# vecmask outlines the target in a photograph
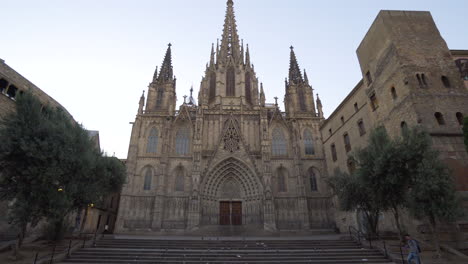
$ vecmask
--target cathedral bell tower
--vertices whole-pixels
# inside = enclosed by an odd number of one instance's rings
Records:
[[[175,112],[176,102],[176,79],[173,75],[173,71],[171,49],[171,44],[168,44],[166,54],[160,71],[158,75],[158,68],[156,68],[153,79],[149,86],[145,112],[158,112],[165,113],[172,116]]]
[[[242,107],[253,108],[259,106],[258,82],[253,66],[250,61],[250,57],[248,45],[245,52],[244,46],[241,42],[238,35],[232,0],[228,0],[221,44],[217,43],[215,52],[214,44],[212,45],[210,62],[206,65],[205,75],[202,80],[201,85],[199,102],[203,107],[212,108],[217,108],[234,109]]]
[[[289,79],[285,79],[285,98],[284,100],[286,113],[288,117],[293,117],[301,114],[302,113],[312,114],[316,115],[313,93],[313,90],[309,83],[307,75],[305,71],[303,76],[300,69],[294,52],[294,48],[291,46],[290,56]]]

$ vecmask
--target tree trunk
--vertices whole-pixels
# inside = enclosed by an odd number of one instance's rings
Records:
[[[88,214],[88,208],[90,207],[86,206],[83,218],[82,219],[81,227],[80,229],[80,233],[82,233],[84,229],[86,222]]]
[[[432,215],[430,215],[429,218],[430,225],[433,243],[433,245],[436,251],[436,257],[439,258],[441,257],[441,253],[440,244],[439,238],[437,234],[437,227],[435,217]]]
[[[400,241],[403,241],[403,231],[400,222],[399,211],[397,206],[394,206],[393,209],[393,213],[398,231]]]

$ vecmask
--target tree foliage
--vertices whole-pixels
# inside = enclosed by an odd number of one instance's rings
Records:
[[[438,157],[438,152],[432,149],[430,137],[427,133],[417,128],[404,130],[402,138],[390,139],[383,127],[377,127],[370,135],[367,146],[353,153],[351,157],[357,164],[357,168],[350,177],[342,173],[338,173],[331,177],[331,186],[339,198],[342,209],[348,211],[359,209],[367,211],[367,219],[371,231],[377,232],[377,224],[373,223],[376,219],[371,216],[377,212],[392,210],[401,236],[403,231],[399,220],[400,209],[407,208],[416,217],[423,220],[428,220],[434,228],[437,221],[449,221],[456,218],[458,210],[458,204],[452,178],[447,167]]]
[[[125,171],[123,164],[115,158],[104,157],[91,140],[87,132],[79,125],[69,118],[63,110],[42,105],[31,93],[26,93],[17,97],[15,111],[5,118],[0,125],[0,184],[0,199],[14,202],[9,214],[12,223],[23,228],[29,223],[34,225],[44,218],[58,226],[63,226],[63,218],[72,211],[82,208],[91,202],[97,200],[111,192],[118,191],[123,182]]]

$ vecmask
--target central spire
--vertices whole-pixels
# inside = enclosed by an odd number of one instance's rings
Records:
[[[289,48],[291,49],[290,56],[290,60],[289,77],[289,81],[295,84],[299,84],[304,82],[297,60],[296,56],[294,52],[294,47],[292,46]]]
[[[231,57],[236,61],[240,58],[240,48],[239,37],[237,33],[237,29],[233,6],[234,4],[232,0],[227,0],[227,9],[225,19],[221,43],[220,53],[218,59],[223,62],[227,62]]]

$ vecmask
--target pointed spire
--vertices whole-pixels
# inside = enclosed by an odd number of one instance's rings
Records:
[[[250,67],[251,65],[250,60],[250,56],[249,47],[247,43],[246,50],[246,63],[245,61],[246,66]]]
[[[233,57],[235,61],[240,58],[239,54],[240,50],[239,37],[237,31],[237,27],[235,18],[233,4],[234,6],[233,0],[227,0],[227,7],[224,25],[221,43],[220,58],[221,60],[226,61],[231,57]]]
[[[240,60],[243,65],[244,61],[244,47],[243,38],[241,41],[241,52],[240,54],[241,58]]]
[[[208,66],[213,67],[215,63],[215,56],[214,47],[214,43],[212,43],[211,54],[210,61],[210,65]]]
[[[266,102],[265,96],[263,88],[263,83],[261,83],[260,86],[260,102],[261,106],[265,106],[265,102]]]
[[[301,71],[298,64],[295,53],[294,52],[294,48],[292,45],[290,48],[291,50],[290,55],[290,59],[289,78],[289,82],[292,83],[296,84],[303,83],[304,81],[302,77]]]
[[[138,114],[143,114],[143,110],[145,98],[145,91],[143,90],[142,96],[140,98],[139,105]]]
[[[172,46],[169,42],[168,47],[166,53],[160,72],[157,80],[161,82],[169,81],[174,79],[173,72],[172,59],[171,50],[171,46]]]
[[[305,84],[309,85],[309,82],[307,74],[305,68],[304,71],[304,80]]]
[[[188,104],[191,105],[196,105],[196,102],[193,96],[193,86],[192,84],[190,91],[189,101]]]
[[[157,79],[158,73],[158,67],[157,65],[153,76],[153,81],[154,83]]]
[[[220,52],[219,39],[217,39],[216,55],[216,64],[220,63],[219,62],[219,54]]]
[[[317,98],[316,102],[317,106],[318,114],[319,117],[323,118],[323,109],[321,101],[319,97],[319,94],[317,94]]]

